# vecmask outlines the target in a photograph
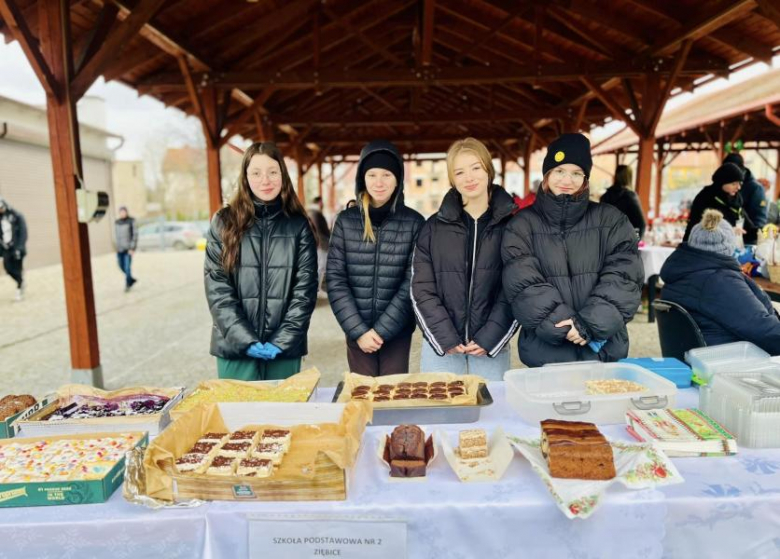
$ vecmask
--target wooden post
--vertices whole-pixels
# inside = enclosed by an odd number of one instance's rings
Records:
[[[295,149],[295,156],[297,167],[298,172],[297,183],[297,194],[299,199],[301,203],[305,205],[305,198],[304,175],[306,171],[302,159],[302,150],[300,144],[296,144]]]
[[[501,181],[501,185],[506,189],[506,156],[502,150],[499,155],[500,169]]]
[[[208,179],[207,183],[208,189],[209,205],[210,215],[213,216],[217,211],[223,207],[223,201],[221,183],[221,160],[219,147],[215,146],[208,142],[206,147],[207,157],[207,167]]]
[[[323,201],[323,180],[322,163],[322,159],[320,159],[317,164],[318,174],[318,195],[322,203]],[[324,209],[324,204],[323,207]]]
[[[663,181],[663,173],[665,166],[664,162],[665,158],[665,153],[663,147],[663,142],[658,142],[657,146],[658,152],[655,166],[656,170],[654,199],[653,212],[654,217],[660,216],[660,208],[662,195]]]
[[[336,166],[334,162],[333,158],[330,158],[330,164],[331,172],[330,177],[329,198],[329,202],[330,212],[331,216],[335,215],[336,211]]]
[[[650,207],[650,197],[653,162],[654,160],[655,140],[652,134],[648,137],[639,137],[639,151],[637,165],[637,170],[636,189],[642,206],[646,214]]]
[[[51,94],[47,95],[47,112],[60,246],[63,270],[73,381],[103,387],[90,258],[90,249],[87,225],[78,222],[76,192],[81,187],[80,180],[83,174],[76,106],[77,99],[73,98],[70,85],[73,71],[72,62],[72,43],[70,35],[69,2],[53,0],[39,3],[39,39],[42,51],[54,80],[60,90],[59,98]]]
[[[533,137],[529,137],[525,145],[523,152],[524,171],[523,184],[523,192],[522,196],[525,197],[530,193],[530,187],[531,183],[530,178],[530,173],[531,159],[533,144]]]

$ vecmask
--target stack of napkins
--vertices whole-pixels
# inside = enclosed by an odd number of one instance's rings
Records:
[[[636,439],[643,442],[655,442],[668,456],[677,457],[700,456],[729,456],[737,453],[737,442],[733,435],[706,414],[697,409],[663,409],[646,411],[638,410],[631,410],[626,413],[627,431]]]

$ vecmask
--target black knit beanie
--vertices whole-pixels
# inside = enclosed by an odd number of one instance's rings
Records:
[[[728,162],[720,166],[712,176],[713,185],[720,186],[734,182],[742,182],[744,178],[744,172],[734,163]]]
[[[388,170],[395,176],[397,183],[400,186],[403,180],[402,175],[402,171],[399,164],[398,158],[386,151],[376,151],[365,158],[361,165],[364,173],[367,173],[370,169],[377,168]]]
[[[730,153],[724,158],[723,163],[732,163],[736,165],[741,169],[744,169],[745,166],[743,157],[738,153]]]
[[[547,174],[551,170],[563,164],[574,164],[580,167],[588,178],[592,168],[592,160],[589,141],[584,135],[577,133],[566,133],[559,137],[550,144],[543,162],[543,174]]]

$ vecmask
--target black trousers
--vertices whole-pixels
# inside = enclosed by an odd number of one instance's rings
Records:
[[[21,288],[23,280],[22,278],[23,268],[23,259],[16,259],[14,256],[13,251],[5,250],[3,256],[3,262],[6,273],[17,282],[17,288]]]
[[[396,374],[407,374],[409,367],[409,359],[412,333],[401,335],[391,340],[385,342],[380,350],[374,353],[364,353],[355,341],[347,340],[347,355],[350,371],[356,373],[374,377]]]

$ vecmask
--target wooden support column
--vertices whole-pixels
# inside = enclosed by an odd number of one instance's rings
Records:
[[[523,184],[523,197],[527,196],[530,192],[530,176],[531,156],[533,148],[533,137],[529,137],[524,147],[523,154],[524,169]]]
[[[336,211],[336,167],[333,158],[330,158],[330,174],[329,197],[328,204],[329,202],[330,214],[331,216],[335,215]]]
[[[502,186],[506,187],[506,156],[502,150],[499,155],[501,181]]]
[[[78,222],[76,192],[81,187],[80,178],[83,174],[76,106],[77,98],[72,95],[70,83],[73,72],[72,41],[70,35],[69,2],[53,0],[39,3],[39,42],[49,70],[58,91],[47,94],[47,112],[61,255],[63,270],[73,381],[91,384],[102,387],[102,379],[90,257],[90,249],[87,225]]]
[[[646,214],[650,208],[650,197],[652,174],[654,160],[655,140],[652,134],[650,137],[639,137],[639,150],[638,154],[636,188],[641,204]]]
[[[324,200],[323,195],[323,178],[322,163],[321,159],[317,162],[318,176],[318,195],[322,204]],[[324,203],[323,206],[324,208]]]
[[[295,149],[295,158],[298,172],[297,183],[297,194],[301,203],[305,205],[305,194],[304,177],[306,170],[303,161],[302,149],[300,144],[296,144]]]
[[[660,214],[660,208],[662,195],[663,181],[663,173],[665,166],[665,155],[663,142],[657,142],[657,157],[655,163],[656,175],[654,196],[653,213],[654,217],[658,217]],[[648,208],[649,213],[650,208]]]

